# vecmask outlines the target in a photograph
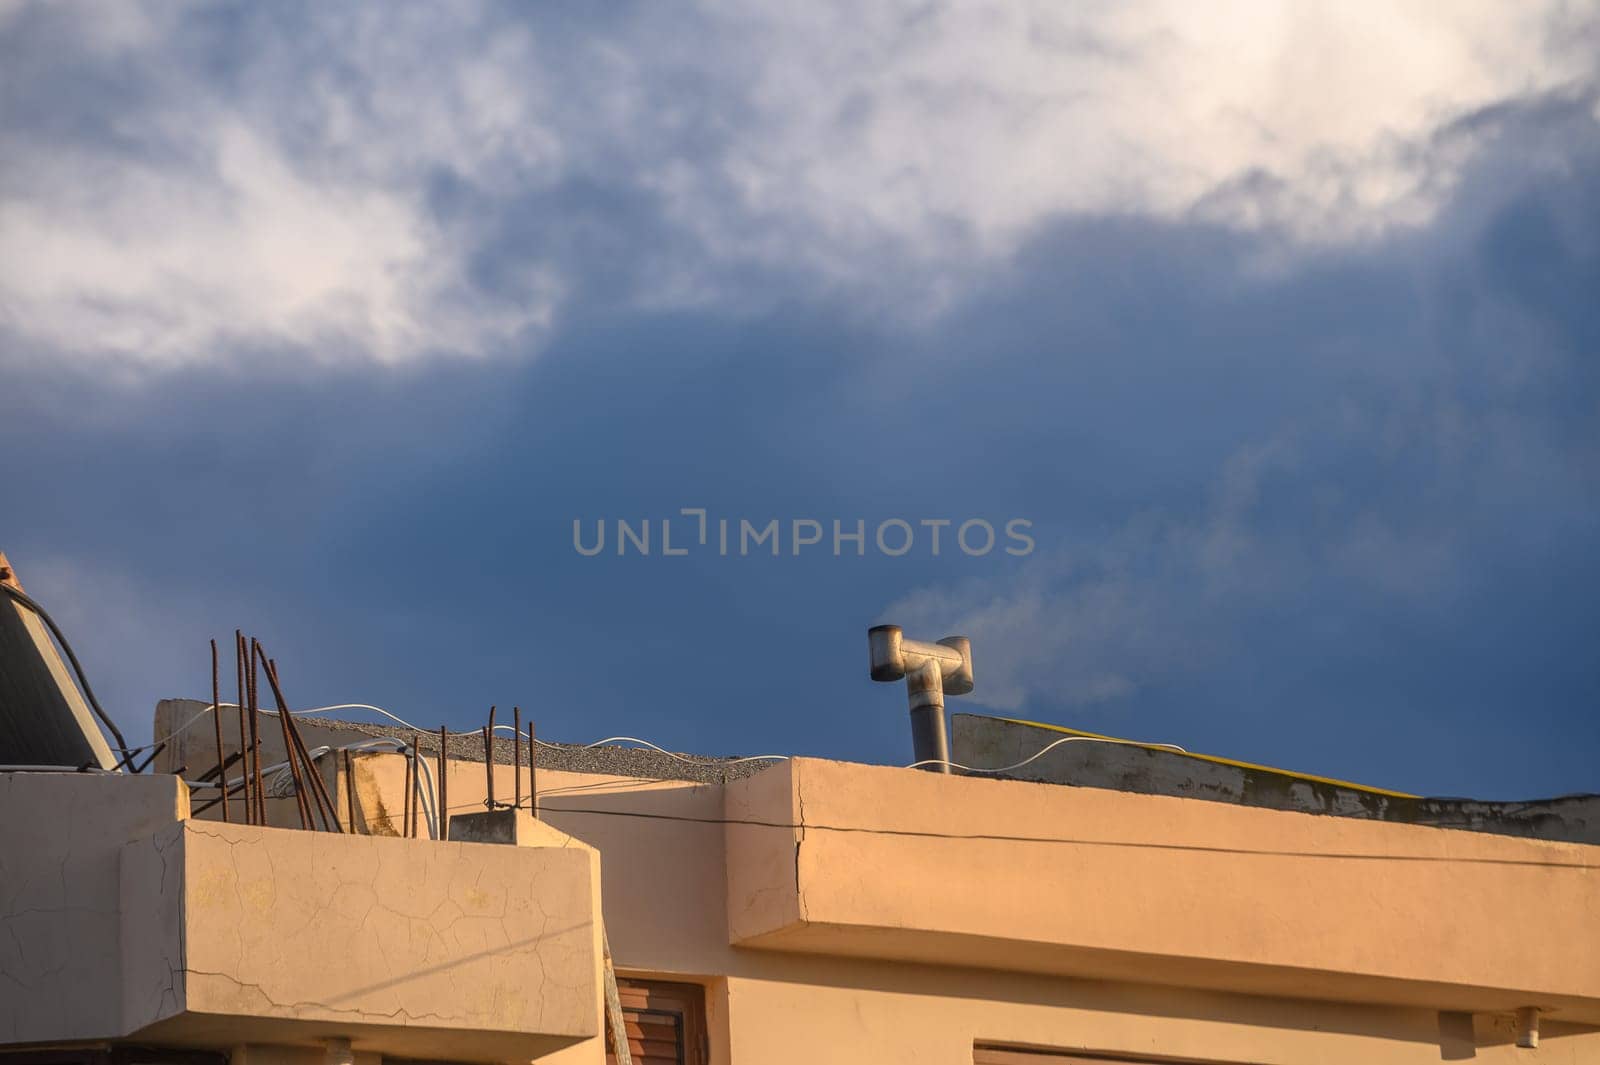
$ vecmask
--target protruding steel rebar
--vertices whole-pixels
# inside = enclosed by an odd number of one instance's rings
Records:
[[[411,821],[411,836],[418,839],[421,835],[420,822],[422,813],[420,776],[422,767],[422,755],[420,747],[420,733],[413,732],[412,745],[412,785],[409,796],[412,808]]]
[[[218,767],[223,766],[225,757],[221,718],[218,651],[216,640],[210,641],[212,701],[211,713],[213,718]],[[226,794],[225,781],[223,781],[222,819],[225,823],[231,821]]]
[[[226,770],[241,759],[241,754],[237,752],[227,756],[224,762],[207,770],[195,779],[204,782],[211,782],[214,778],[218,788],[218,798],[208,800],[198,806],[192,808],[191,815],[197,816],[214,806],[225,797],[230,797],[239,793],[240,788],[228,786]],[[173,775],[182,775],[180,772]]]
[[[293,732],[293,722],[277,682],[274,661],[266,656],[258,641],[253,641],[278,707],[278,717],[283,737],[287,764],[294,782],[296,807],[300,814],[303,828],[312,830],[315,826],[308,794],[308,786],[303,774]]]
[[[529,779],[529,794],[530,810],[534,816],[538,817],[538,797],[536,771],[537,755],[537,744],[534,721],[530,720],[528,724],[528,757]]]
[[[493,734],[494,730],[496,711],[496,706],[490,705],[488,724],[483,728],[485,765],[486,769],[486,797],[485,804],[488,809],[493,810],[497,805],[495,797]]]
[[[513,808],[520,809],[522,804],[521,767],[521,729],[520,706],[514,706],[513,711],[514,740],[513,757],[513,773],[514,795]]]
[[[412,745],[412,787],[410,795],[412,807],[411,825],[413,838],[422,838],[423,832],[422,821],[424,810],[421,799],[422,777],[422,755],[420,746],[416,741],[418,737],[414,733]]]
[[[130,772],[137,774],[141,773],[152,764],[154,760],[166,747],[167,743],[164,741],[154,747],[147,758],[136,767],[130,766]]]
[[[266,659],[266,672],[278,707],[281,720],[285,723],[290,743],[288,754],[292,765],[297,756],[303,765],[310,788],[309,801],[313,803],[325,829],[336,832],[340,831],[336,806],[299,732],[298,726],[282,693],[281,684],[275,660]]]
[[[296,805],[303,829],[310,830],[313,826],[310,806],[306,794],[306,783],[302,775],[295,745],[291,732],[290,717],[285,703],[276,683],[272,665],[269,659],[265,671],[279,709],[278,715],[288,765],[294,784]],[[252,649],[259,658],[265,658],[258,641],[252,639]]]
[[[113,772],[125,767],[131,772],[137,772],[133,768],[133,764],[138,755],[146,748],[142,747],[137,747],[132,749],[119,748],[123,756],[111,767]]]
[[[258,678],[257,647],[251,640],[248,649],[247,690],[251,731],[253,788],[255,793],[257,825],[266,826],[267,820],[265,790],[262,776],[261,753],[261,734],[257,694]]]
[[[416,785],[415,775],[416,771],[415,749],[414,745],[404,753],[404,778],[405,782],[403,795],[401,836],[409,839],[413,834],[413,807]]]
[[[243,778],[238,786],[228,788],[224,777],[222,790],[229,796],[242,795],[247,777]],[[219,790],[219,797],[205,802],[191,811],[192,815],[199,815],[222,800],[222,794]]]
[[[291,737],[300,758],[306,768],[307,777],[310,782],[310,797],[316,807],[325,829],[334,832],[342,832],[335,801],[322,777],[315,760],[310,754],[299,731],[299,727],[292,714],[284,710],[284,715],[289,722]],[[276,678],[275,664],[273,673]]]
[[[197,779],[203,781],[210,781],[214,778],[219,779],[219,783],[223,779],[222,774],[242,757],[240,751],[228,755],[224,761],[201,774]]]
[[[448,774],[448,749],[446,728],[441,725],[439,732],[440,746],[438,756],[438,798],[439,836],[440,840],[447,840],[449,835]]]
[[[346,749],[341,751],[346,794],[346,813],[347,821],[346,832],[353,834],[356,832],[356,806],[355,779],[352,756],[350,750]]]
[[[238,690],[237,703],[243,778],[242,793],[244,804],[244,821],[248,824],[255,824],[250,773],[249,743],[247,733],[247,713],[244,676],[245,668],[242,632],[236,629],[235,639],[236,649],[236,669]]]

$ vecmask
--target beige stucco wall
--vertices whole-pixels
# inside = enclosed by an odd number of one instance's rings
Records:
[[[624,972],[693,980],[707,985],[714,1065],[837,1062],[967,1065],[975,1041],[1266,1065],[1420,1065],[1442,1061],[1600,1063],[1600,1031],[1547,1019],[1542,1047],[1533,1054],[1515,1049],[1509,1014],[1459,1015],[1370,995],[1371,1003],[1296,998],[1286,986],[1249,993],[1168,986],[1185,981],[1153,959],[1133,977],[1110,979],[999,971],[1005,957],[991,954],[980,969],[958,950],[917,963],[735,946],[730,911],[780,928],[800,912],[794,885],[796,851],[794,830],[754,828],[755,847],[729,841],[747,826],[724,826],[729,818],[824,824],[843,819],[891,826],[909,816],[985,832],[1047,816],[1114,838],[1178,839],[1213,845],[1304,850],[1316,817],[1258,812],[1293,819],[1273,835],[1254,825],[1214,823],[1213,815],[1231,808],[1187,799],[1135,815],[1118,805],[1125,795],[1040,786],[1042,797],[996,790],[993,801],[930,799],[915,793],[938,782],[910,771],[803,761],[724,788],[550,771],[539,772],[542,818],[601,850],[606,919],[618,965]],[[867,880],[876,871],[857,854],[818,845],[814,835],[799,847],[804,867],[831,908],[888,906],[893,886]],[[1600,919],[1586,895],[1531,918],[1565,930],[1564,964],[1581,977],[1585,942],[1594,942]],[[1076,893],[1089,859],[1076,855],[1048,872],[1051,889],[1030,905],[1060,909],[1086,906]],[[450,804],[459,812],[482,808],[484,766],[465,762],[451,767]],[[1418,836],[1384,846],[1471,854],[1478,838],[1438,840],[1435,829],[1407,829]],[[1166,920],[1181,920],[1187,884],[1164,879],[1146,887],[1130,884],[1129,897],[1163,897],[1177,908]],[[1041,875],[1020,844],[990,860],[996,876]],[[1515,922],[1507,915],[1475,911],[1452,918],[1465,936],[1477,935],[1483,922]],[[978,911],[1013,930],[1026,912],[986,903]],[[1380,876],[1345,904],[1352,915],[1381,896]],[[1315,894],[1318,878],[1304,868],[1277,887]],[[925,901],[907,904],[904,922],[946,920]],[[920,884],[923,892],[944,888],[947,901],[967,890],[947,871],[944,884]],[[908,793],[885,797],[882,784],[862,788],[879,773]],[[803,792],[791,785],[794,768],[819,774]],[[1442,907],[1459,890],[1472,890],[1470,879],[1442,886]],[[497,767],[497,793],[511,794],[510,766]],[[1051,813],[1050,802],[1095,802]],[[1497,854],[1501,841],[1487,836],[1482,853]],[[1277,924],[1291,916],[1268,910],[1263,918]],[[1284,922],[1278,934],[1291,941],[1297,930]]]
[[[1600,1021],[1600,952],[1587,947],[1600,937],[1600,848],[1105,790],[962,778],[801,758],[729,788],[728,810],[774,823],[801,811],[797,829],[728,825],[731,934],[740,945],[902,960],[962,958],[977,966],[1121,979],[1151,979],[1197,987],[1481,1011],[1509,1011],[1535,1004],[1573,1020]],[[1504,920],[1537,899],[1542,920]],[[789,794],[766,795],[786,777]]]
[[[188,793],[173,777],[113,777],[94,774],[0,773],[0,1045],[67,1038],[86,1039],[108,1038],[121,1034],[119,975],[122,914],[118,876],[120,849],[128,839],[147,836],[188,815]]]
[[[1579,1017],[1595,998],[1592,943],[1600,939],[1593,870],[1550,871],[1535,863],[1595,864],[1592,848],[1239,809],[1196,801],[988,781],[949,781],[915,772],[800,760],[728,788],[541,770],[543,819],[600,850],[606,924],[621,971],[699,981],[707,987],[714,1065],[830,1061],[966,1065],[978,1041],[1264,1065],[1418,1065],[1440,1061],[1600,1063],[1600,1032],[1583,1024],[1547,1019],[1542,1047],[1532,1054],[1513,1048],[1508,998],[1495,999],[1477,1016],[1439,1010],[1466,986],[1554,995],[1536,1002]],[[484,767],[455,762],[449,787],[454,812],[482,810]],[[999,824],[1015,835],[1072,836],[1080,845],[943,840],[940,835],[992,835]],[[371,788],[398,793],[399,757],[364,759]],[[597,1037],[541,1058],[563,1065],[601,1060]],[[1367,854],[1329,876],[1325,853]],[[886,847],[879,832],[833,832],[822,825],[908,832]],[[1264,977],[1250,986],[1232,983],[1218,965]],[[511,795],[510,766],[496,769],[499,797]],[[729,820],[768,820],[768,826],[724,825]]]
[[[224,1049],[249,1043],[260,1061],[276,1060],[274,1045],[314,1046],[320,1037],[348,1037],[362,1053],[466,1061],[525,1061],[563,1047],[591,1047],[601,1030],[600,864],[595,850],[547,826],[529,825],[515,845],[342,835],[189,820],[186,792],[174,777],[0,773],[0,1045],[130,1038],[141,1043]]]
[[[593,896],[599,861],[584,845],[523,847],[341,835],[187,821],[126,845],[122,865],[123,905],[131,916],[124,933],[125,1023],[131,1033],[152,1041],[208,1044],[219,1038],[290,1042],[348,1033],[360,1047],[389,1053],[483,1061],[533,1057],[600,1031],[594,991],[599,959]]]

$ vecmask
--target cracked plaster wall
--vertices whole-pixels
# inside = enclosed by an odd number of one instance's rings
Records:
[[[41,773],[0,773],[0,1044],[112,1037],[121,1033],[119,974],[121,911],[118,868],[120,848],[128,838],[149,835],[188,816],[188,793],[171,777]]]
[[[124,902],[131,912],[159,915],[159,932],[129,954],[130,1019],[140,1028],[182,1011],[193,1014],[524,1033],[584,1038],[597,1032],[594,888],[598,857],[585,847],[509,847],[334,835],[190,821],[129,845],[125,851]]]

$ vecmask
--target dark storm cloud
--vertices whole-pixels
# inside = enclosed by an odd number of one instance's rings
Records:
[[[578,20],[527,28],[509,8],[426,24],[439,34],[398,33],[307,8],[215,12],[131,29],[53,68],[23,66],[6,127],[17,144],[68,147],[84,160],[133,159],[146,197],[89,220],[132,226],[144,244],[106,243],[121,269],[146,265],[128,300],[187,338],[148,363],[142,354],[103,360],[78,342],[122,320],[16,276],[10,289],[0,395],[5,546],[40,599],[58,608],[104,693],[130,724],[145,721],[155,698],[202,691],[206,638],[255,629],[281,661],[296,701],[389,705],[419,723],[475,724],[483,706],[521,701],[560,740],[630,733],[691,750],[773,750],[895,761],[907,751],[902,699],[865,679],[862,629],[878,618],[975,637],[980,699],[990,706],[1408,789],[1513,795],[1592,788],[1600,527],[1600,132],[1583,85],[1498,102],[1460,116],[1385,161],[1440,201],[1421,223],[1381,226],[1362,240],[1307,241],[1281,218],[1323,211],[1297,171],[1220,185],[1181,211],[1126,204],[1056,202],[1025,188],[1033,220],[996,251],[973,249],[982,218],[923,176],[879,190],[875,170],[835,188],[810,171],[814,203],[733,164],[787,157],[762,139],[760,95],[695,65],[691,39],[709,28],[644,23],[614,49]],[[721,516],[877,523],[895,517],[1033,520],[1038,550],[1030,556],[581,557],[572,549],[572,521],[674,518],[681,506]],[[141,224],[148,208],[223,266],[289,224],[313,253],[223,279],[214,299],[158,283],[194,268],[186,244],[160,245]],[[228,198],[208,197],[216,115],[243,121],[246,162]],[[868,136],[895,103],[868,92],[807,145]],[[31,11],[7,28],[14,58],[66,40],[55,16]],[[593,64],[639,65],[631,42],[661,34],[672,61],[643,78],[593,79]],[[538,91],[474,97],[508,65],[466,61],[509,47]],[[327,263],[343,299],[301,322],[304,276]],[[433,52],[452,61],[414,86],[403,76]],[[283,47],[309,18],[327,39]],[[420,271],[421,287],[389,291],[389,280]]]

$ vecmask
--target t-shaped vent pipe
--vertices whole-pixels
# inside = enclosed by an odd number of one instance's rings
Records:
[[[970,639],[957,636],[947,637],[934,643],[904,639],[899,625],[879,625],[868,630],[872,680],[879,681],[907,680],[915,760],[922,769],[943,773],[950,773],[944,706],[944,694],[962,695],[973,691],[973,678]]]

